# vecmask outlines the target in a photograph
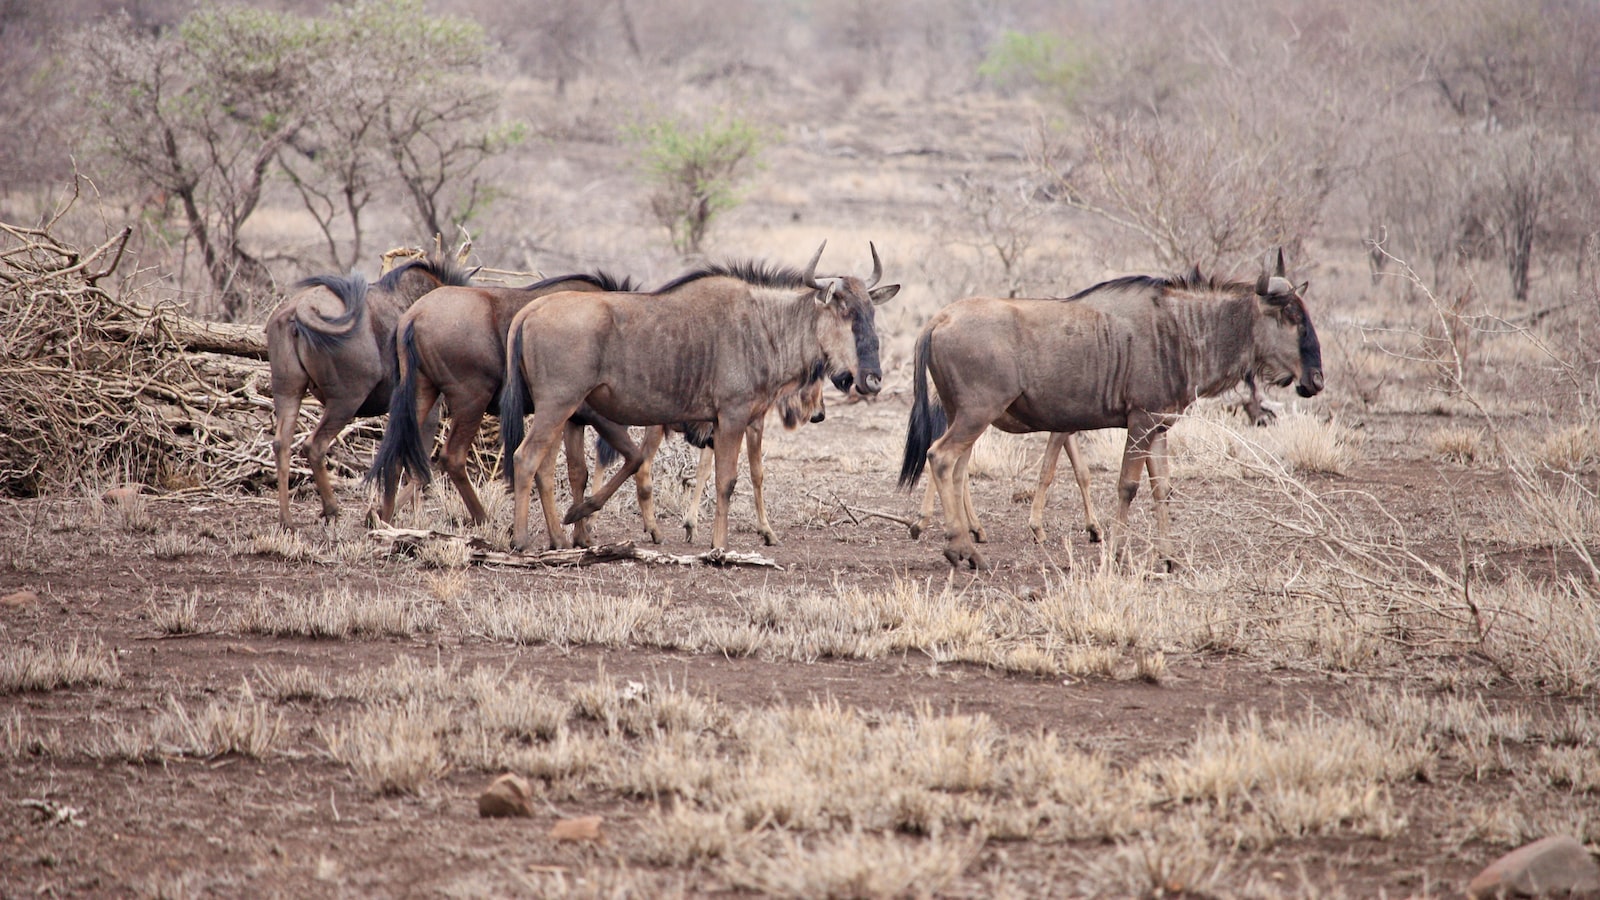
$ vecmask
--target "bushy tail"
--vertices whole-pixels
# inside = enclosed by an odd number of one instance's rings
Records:
[[[313,310],[302,308],[296,315],[292,326],[297,334],[311,347],[320,352],[330,352],[351,337],[365,317],[368,284],[357,272],[347,277],[327,275],[312,276],[297,283],[296,288],[323,287],[337,296],[346,308],[342,314],[331,319],[322,317]]]
[[[523,346],[523,329],[515,328],[511,334],[509,352],[507,356],[504,383],[500,391],[499,422],[503,453],[502,466],[508,483],[515,485],[515,470],[514,455],[524,439],[524,418],[530,405],[522,370]]]
[[[927,453],[933,441],[943,434],[947,426],[947,419],[942,404],[930,402],[927,371],[931,331],[924,331],[919,337],[915,347],[913,385],[914,393],[912,409],[908,421],[907,437],[899,483],[900,487],[908,490],[915,487],[926,465]]]
[[[602,469],[608,468],[621,458],[621,454],[597,431],[594,444],[598,466]]]
[[[406,362],[397,386],[392,394],[385,431],[365,481],[379,483],[387,495],[396,490],[402,471],[423,485],[431,480],[429,449],[423,445],[422,433],[416,413],[417,373],[421,359],[415,347],[414,323],[407,323],[399,342],[403,348],[397,356],[403,354]]]

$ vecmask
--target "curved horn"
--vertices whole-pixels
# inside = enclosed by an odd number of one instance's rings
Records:
[[[879,283],[882,273],[882,264],[873,242],[869,241],[869,247],[873,262],[873,271],[865,287],[868,291]]]
[[[811,259],[802,277],[803,283],[808,287],[817,290],[824,290],[823,286],[817,283],[815,276],[816,268],[826,244],[825,238]]]

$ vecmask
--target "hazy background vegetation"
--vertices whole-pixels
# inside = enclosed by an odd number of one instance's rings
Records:
[[[1420,284],[1458,314],[1563,308],[1593,276],[1600,179],[1600,7],[1578,0],[1379,3],[1291,0],[1227,3],[1006,0],[641,0],[280,2],[231,7],[170,0],[0,2],[0,63],[8,89],[0,100],[0,220],[30,224],[58,209],[76,172],[89,196],[64,221],[91,242],[131,222],[138,265],[201,313],[256,321],[287,282],[318,270],[373,269],[383,248],[470,233],[485,264],[526,271],[605,266],[647,279],[669,277],[693,256],[769,256],[797,263],[824,236],[841,249],[834,266],[864,266],[856,238],[877,240],[915,308],[974,292],[1064,293],[1105,272],[1201,267],[1242,275],[1279,244],[1304,274],[1395,271],[1398,256],[1419,279],[1390,279],[1383,294],[1418,303]]]

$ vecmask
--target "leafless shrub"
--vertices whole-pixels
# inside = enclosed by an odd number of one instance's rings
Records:
[[[82,647],[76,639],[66,644],[15,644],[0,659],[0,695],[31,691],[47,691],[84,685],[115,686],[121,682],[121,674],[114,652],[97,641],[92,647]]]

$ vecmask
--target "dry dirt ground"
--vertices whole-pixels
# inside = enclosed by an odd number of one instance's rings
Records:
[[[384,553],[359,524],[365,493],[344,485],[345,516],[332,529],[313,523],[314,499],[296,496],[297,538],[278,537],[271,498],[194,492],[107,505],[99,492],[0,505],[0,593],[36,592],[0,609],[0,644],[8,654],[79,651],[114,670],[0,694],[0,896],[617,895],[711,894],[1029,896],[1454,896],[1486,862],[1548,827],[1596,828],[1592,700],[1511,676],[1493,654],[1428,629],[1345,628],[1320,595],[1295,592],[1323,562],[1315,541],[1280,526],[1303,521],[1294,493],[1180,464],[1174,500],[1187,566],[1175,576],[1097,572],[1098,547],[1084,538],[1069,478],[1055,486],[1046,547],[1029,542],[1022,502],[1043,437],[1003,444],[973,488],[990,530],[991,573],[951,573],[930,535],[914,542],[890,516],[910,517],[919,498],[894,489],[908,398],[903,371],[876,403],[832,403],[826,423],[769,436],[768,497],[781,545],[759,547],[744,479],[734,507],[733,549],[769,553],[782,570],[616,563],[580,569],[465,568]],[[1420,557],[1453,566],[1465,532],[1484,580],[1547,576],[1566,565],[1556,552],[1484,538],[1508,491],[1503,477],[1425,458],[1415,416],[1373,414],[1360,422],[1361,448],[1343,475],[1306,475],[1301,483],[1364,531],[1403,534]],[[911,613],[861,626],[831,622],[851,601],[909,594],[976,620],[978,635],[901,637]],[[1424,711],[1410,739],[1391,727],[1385,751],[1414,757],[1324,779],[1305,773],[1367,752],[1342,743],[1402,705]],[[850,782],[850,769],[905,763],[922,745],[949,748],[966,775],[934,774],[881,803],[866,796],[894,785]],[[535,783],[532,818],[480,819],[475,797],[503,769]],[[664,550],[691,552],[676,519],[689,457],[680,447],[662,458]],[[494,693],[515,716],[554,708],[549,726],[478,728]],[[637,523],[626,488],[597,525],[603,541],[634,537]],[[603,816],[603,841],[556,842],[548,834],[557,818]],[[1053,775],[1027,778],[1022,745],[1052,747]],[[756,751],[763,722],[791,729],[792,750]],[[1098,451],[1097,505],[1110,510],[1113,449]],[[436,493],[410,523],[458,529]],[[493,609],[531,621],[578,608],[593,621],[507,626]],[[272,618],[299,599],[323,608],[323,624]],[[886,762],[864,747],[890,733],[915,736]],[[1272,792],[1299,778],[1301,807],[1292,817]],[[1047,605],[1063,613],[1051,628],[1020,625]],[[1222,784],[1257,753],[1267,773]],[[1562,782],[1550,758],[1575,753],[1577,774]],[[1257,436],[1219,405],[1209,420]],[[806,728],[841,755],[824,766]],[[1327,726],[1308,750],[1294,735]],[[797,800],[813,778],[821,799]]]

